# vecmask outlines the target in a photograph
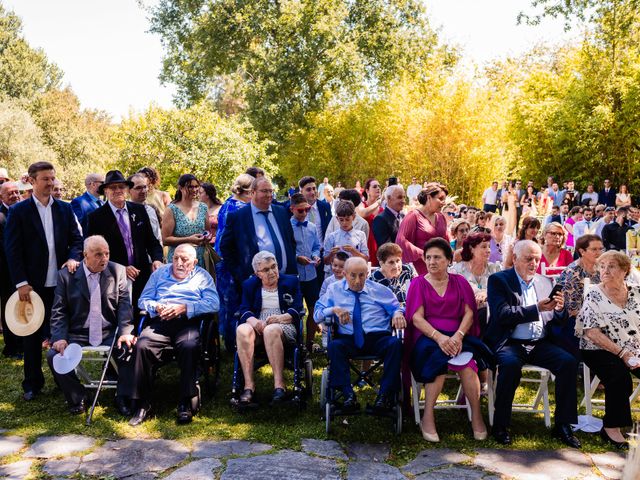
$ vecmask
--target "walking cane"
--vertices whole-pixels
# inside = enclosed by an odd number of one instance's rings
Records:
[[[116,326],[113,339],[110,348],[108,352],[106,361],[103,368],[101,376],[91,408],[85,424],[86,426],[90,426],[92,418],[103,383],[105,378],[106,372],[109,366],[111,359],[113,350],[115,346],[118,336],[119,328],[120,327]]]

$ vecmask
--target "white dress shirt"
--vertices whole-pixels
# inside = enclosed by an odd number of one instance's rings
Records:
[[[54,198],[50,195],[47,205],[42,204],[34,194],[33,199],[37,208],[41,220],[45,235],[48,249],[48,258],[47,271],[45,283],[44,287],[55,287],[57,283],[57,274],[58,270],[57,265],[57,261],[55,245],[55,238],[52,214],[52,206],[54,202]]]

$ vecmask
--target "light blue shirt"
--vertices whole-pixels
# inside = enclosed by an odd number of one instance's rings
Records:
[[[339,228],[326,236],[324,244],[324,254],[328,255],[331,249],[337,246],[341,247],[345,245],[352,245],[357,250],[365,255],[369,256],[369,254],[366,235],[361,231],[353,228],[349,231],[345,231]],[[330,273],[331,269],[330,265],[325,265],[325,273]]]
[[[337,279],[334,275],[329,275],[331,276],[325,276],[325,278],[321,286],[319,296],[323,296],[326,292],[329,286],[330,285],[340,280],[341,279]]]
[[[267,218],[271,224],[276,235],[280,246],[282,262],[279,269],[280,273],[285,273],[287,265],[287,257],[282,236],[275,217],[270,207],[267,211],[269,212],[267,216],[260,214],[261,210],[252,203],[250,205],[252,212],[257,243],[258,247],[258,251],[266,250],[277,256],[276,253],[276,246],[271,236],[266,222]]]
[[[177,280],[172,273],[173,264],[168,264],[162,266],[152,273],[139,299],[138,305],[140,309],[145,310],[153,317],[157,315],[156,308],[157,304],[175,304],[186,305],[188,319],[206,313],[218,312],[219,307],[219,299],[214,281],[207,271],[196,265],[190,275],[182,280]]]
[[[296,243],[296,256],[304,256],[310,258],[319,257],[320,253],[320,242],[316,230],[315,224],[307,221],[305,225],[299,225],[299,221],[292,217],[291,222]],[[297,263],[298,274],[300,281],[311,281],[317,277],[316,267],[312,264],[304,265]]]
[[[539,316],[537,322],[529,322],[520,324],[516,326],[511,335],[511,338],[519,340],[526,340],[535,341],[543,338],[545,333],[543,320],[542,322]],[[534,286],[534,280],[528,283],[515,272],[522,291],[523,306],[528,306],[537,305],[538,301]]]
[[[391,331],[391,319],[396,312],[404,313],[404,309],[400,305],[394,293],[389,288],[367,279],[360,298],[362,324],[365,333]],[[314,311],[314,319],[316,323],[323,323],[325,318],[332,315],[334,305],[348,310],[352,319],[355,302],[355,295],[349,290],[346,278],[329,285],[326,292],[317,302]],[[351,321],[345,325],[339,324],[338,329],[339,334],[353,335],[353,325]]]
[[[594,233],[596,229],[596,223],[592,220],[588,221],[582,220],[574,224],[573,230],[574,244],[582,236],[588,233]]]

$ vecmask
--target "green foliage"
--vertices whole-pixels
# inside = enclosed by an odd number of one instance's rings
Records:
[[[152,31],[161,35],[166,51],[162,79],[177,84],[179,104],[184,105],[192,104],[204,98],[218,98],[228,93],[228,82],[220,80],[233,78],[234,92],[246,100],[246,112],[253,125],[262,133],[280,143],[293,128],[304,127],[308,112],[320,112],[331,100],[349,98],[368,92],[375,92],[406,71],[420,71],[428,62],[436,44],[436,36],[428,27],[422,4],[416,0],[288,0],[282,1],[262,0],[249,2],[241,0],[162,0],[152,11]]]
[[[277,173],[273,154],[267,153],[272,143],[260,140],[249,123],[238,119],[221,117],[207,102],[203,102],[181,110],[165,110],[153,105],[144,113],[124,119],[114,135],[114,142],[118,152],[117,166],[125,172],[132,173],[147,164],[158,169],[162,176],[162,187],[166,189],[175,185],[179,176],[184,173],[194,173],[200,180],[213,183],[223,191],[229,187],[237,176],[245,171],[248,166],[254,165],[262,167],[271,175]]]

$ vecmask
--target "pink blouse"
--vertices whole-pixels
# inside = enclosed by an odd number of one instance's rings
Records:
[[[396,239],[396,243],[400,246],[403,251],[403,262],[406,263],[412,262],[416,270],[419,275],[424,275],[428,272],[423,258],[424,254],[423,248],[426,242],[431,239],[437,237],[448,239],[447,230],[447,223],[443,214],[439,213],[435,213],[435,224],[434,226],[420,210],[416,209],[408,213],[402,221]]]

